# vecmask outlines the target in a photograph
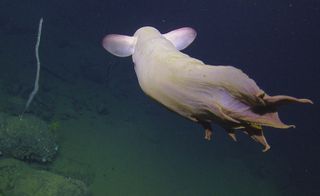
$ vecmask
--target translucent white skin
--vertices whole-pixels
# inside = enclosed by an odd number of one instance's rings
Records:
[[[256,95],[263,93],[256,84],[241,71],[231,66],[210,66],[177,50],[175,46],[168,40],[156,29],[151,27],[143,27],[134,34],[136,40],[134,52],[132,56],[140,86],[145,93],[168,108],[189,119],[196,121],[211,121],[213,120],[226,121],[238,124],[245,116],[253,121],[257,120],[253,118],[259,118],[259,122],[263,121],[267,124],[271,115],[262,116],[258,116],[252,112],[248,113],[250,105],[243,103],[233,96],[238,96],[255,103],[258,101]],[[277,121],[278,126],[285,126],[279,121]]]
[[[196,105],[192,104],[198,96],[191,90],[184,89],[183,83],[189,68],[189,70],[196,67],[198,65],[204,65],[201,61],[192,58],[178,51],[174,45],[168,40],[156,29],[149,27],[145,27],[138,30],[134,35],[137,39],[134,52],[132,56],[139,83],[142,89],[146,94],[170,109],[185,117],[194,120],[193,116],[200,108]]]
[[[202,124],[206,130],[206,139],[210,139],[211,133],[211,128],[209,123],[213,121],[223,126],[228,132],[231,137],[236,141],[234,132],[229,130],[241,128],[255,140],[264,146],[264,152],[270,148],[262,132],[261,126],[269,126],[279,128],[288,128],[293,126],[282,123],[278,116],[276,109],[279,105],[295,102],[302,103],[312,103],[312,101],[307,99],[299,99],[292,97],[283,95],[273,96],[268,95],[256,85],[256,83],[240,70],[231,66],[218,66],[208,65],[179,51],[187,47],[195,38],[196,34],[194,30],[190,28],[181,28],[163,35],[156,29],[152,27],[142,27],[136,31],[133,37],[120,35],[107,35],[103,41],[103,46],[106,50],[115,55],[121,57],[132,56],[135,67],[135,70],[141,89],[149,96],[171,110],[191,120]]]

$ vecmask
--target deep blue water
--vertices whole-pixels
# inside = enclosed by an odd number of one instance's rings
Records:
[[[320,195],[320,147],[319,138],[320,134],[317,123],[320,119],[319,94],[320,84],[320,1],[315,0],[303,1],[289,1],[226,0],[212,1],[207,0],[145,1],[119,0],[115,1],[102,0],[34,1],[0,0],[0,80],[8,93],[26,99],[33,83],[35,68],[34,46],[39,19],[43,16],[44,20],[40,52],[42,67],[41,86],[38,95],[42,101],[51,103],[51,107],[55,109],[54,100],[56,95],[66,92],[73,92],[74,97],[68,97],[78,101],[82,107],[78,111],[97,111],[105,115],[99,105],[108,104],[102,98],[112,94],[123,105],[129,106],[107,117],[120,119],[123,111],[123,121],[138,122],[143,130],[145,124],[154,128],[159,127],[164,131],[151,133],[151,145],[143,144],[145,148],[153,149],[153,144],[164,151],[174,151],[169,145],[184,146],[196,157],[201,159],[200,163],[208,163],[207,167],[217,155],[220,159],[235,159],[245,163],[261,178],[274,182],[279,189],[279,195]],[[233,65],[242,70],[255,80],[259,86],[271,95],[284,94],[313,100],[315,105],[290,105],[282,107],[279,111],[282,121],[297,125],[297,129],[281,130],[267,128],[265,134],[273,148],[266,154],[260,154],[260,147],[245,137],[241,138],[243,142],[238,145],[230,145],[220,129],[216,127],[218,133],[212,144],[203,143],[199,127],[176,116],[144,96],[138,85],[130,57],[126,58],[116,58],[105,51],[101,45],[101,40],[106,34],[113,33],[131,35],[139,28],[146,25],[155,27],[164,33],[177,28],[188,26],[193,27],[197,32],[197,38],[184,52],[209,64],[216,65]],[[197,171],[205,173],[199,168],[185,162],[190,154],[176,152],[177,156],[182,156],[175,161],[163,159],[164,165],[187,164],[184,168],[196,176]],[[173,189],[174,183],[184,178],[183,170],[178,170],[178,174],[174,176],[175,182],[166,183],[159,189]],[[59,114],[42,112],[41,108],[33,113],[49,121]],[[195,187],[188,192],[176,191],[174,195],[195,195],[201,185],[193,183]],[[88,90],[92,93],[92,100],[84,104],[85,98],[76,100]],[[181,129],[186,129],[186,133],[182,130],[167,130],[165,124],[175,124]],[[123,135],[115,134],[112,140],[116,143]],[[239,174],[235,172],[226,177],[227,181]],[[145,195],[143,190],[137,189],[135,194]],[[162,139],[170,137],[173,133],[168,145]],[[210,154],[211,150],[201,151],[205,148],[214,148],[214,153]],[[211,174],[200,179],[210,181]],[[122,145],[122,151],[127,151],[128,146]],[[209,190],[200,194],[211,195]],[[142,121],[145,115],[152,117]],[[263,162],[272,163],[270,167]],[[214,188],[214,183],[207,189]],[[100,188],[99,194],[104,195]],[[130,137],[124,140],[130,142]]]

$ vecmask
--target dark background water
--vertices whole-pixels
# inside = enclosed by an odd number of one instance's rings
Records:
[[[61,84],[75,84],[92,88],[88,83],[98,85],[96,96],[112,92],[119,97],[129,97],[131,105],[137,100],[141,103],[151,104],[151,114],[161,111],[163,115],[172,115],[145,97],[139,89],[130,58],[116,58],[107,53],[101,46],[101,41],[104,35],[111,33],[131,35],[139,28],[146,25],[153,26],[163,32],[186,26],[190,26],[197,30],[198,38],[184,52],[209,64],[224,64],[233,65],[241,69],[257,82],[259,86],[271,95],[284,94],[298,97],[309,98],[314,101],[315,105],[291,105],[279,109],[282,120],[297,125],[297,129],[285,130],[266,129],[266,135],[272,145],[271,153],[264,155],[257,155],[258,150],[249,144],[242,146],[244,152],[265,157],[258,160],[270,161],[284,171],[281,180],[286,180],[285,186],[295,187],[283,190],[283,195],[320,195],[318,183],[320,179],[320,155],[319,130],[317,124],[320,120],[319,104],[320,70],[320,1],[315,0],[303,1],[291,1],[287,0],[277,1],[233,0],[216,1],[202,0],[192,1],[188,0],[166,1],[139,1],[119,0],[115,1],[99,0],[86,1],[82,0],[21,1],[13,0],[0,0],[0,75],[3,83],[8,84],[19,83],[24,89],[32,86],[34,70],[34,46],[39,18],[44,17],[43,32],[40,49],[44,75],[47,74],[49,79],[42,78],[43,84],[39,93],[55,87],[45,87],[52,80],[60,80]],[[250,163],[255,167],[256,162],[246,158],[246,154],[237,154],[236,157]],[[19,93],[26,99],[28,90],[11,90]],[[220,153],[226,156],[233,150],[220,148]],[[163,123],[160,118],[156,123]],[[11,88],[18,88],[14,84]]]

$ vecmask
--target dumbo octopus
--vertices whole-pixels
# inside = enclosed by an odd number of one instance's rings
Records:
[[[205,139],[210,140],[212,135],[211,122],[217,123],[226,130],[229,136],[236,142],[235,130],[239,130],[247,134],[253,139],[264,146],[263,152],[269,150],[270,146],[266,140],[261,126],[266,126],[283,129],[294,127],[294,125],[286,125],[279,119],[277,111],[278,106],[289,103],[307,103],[312,104],[312,101],[308,99],[300,99],[284,95],[270,96],[258,87],[256,83],[240,70],[231,66],[220,66],[208,65],[199,60],[180,52],[193,42],[196,36],[196,32],[193,28],[186,27],[171,31],[163,35],[155,28],[147,26],[137,30],[133,36],[129,36],[114,34],[106,35],[102,42],[103,47],[109,52],[119,57],[126,57],[132,55],[135,70],[139,84],[144,93],[170,110],[175,112],[186,118],[202,125],[205,130]]]

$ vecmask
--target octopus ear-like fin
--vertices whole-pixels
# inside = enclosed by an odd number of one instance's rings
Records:
[[[183,28],[177,29],[169,32],[165,34],[162,35],[171,42],[178,50],[182,50],[189,46],[194,40],[196,38],[196,34],[197,34],[195,30],[189,27],[185,27]]]
[[[129,36],[115,34],[112,34],[105,36],[103,40],[102,39],[102,44],[104,48],[105,49],[109,52],[116,56],[121,57],[127,57],[133,54],[134,52],[135,45],[136,41],[136,38]]]

